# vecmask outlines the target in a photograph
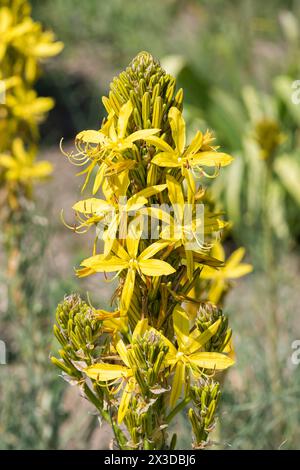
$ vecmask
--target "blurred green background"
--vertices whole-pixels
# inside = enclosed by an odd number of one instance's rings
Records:
[[[87,239],[72,233],[62,226],[58,215],[63,207],[67,220],[72,220],[70,208],[79,196],[80,180],[74,178],[76,171],[61,155],[57,144],[62,136],[67,147],[79,130],[98,127],[104,114],[101,99],[114,75],[122,70],[139,51],[146,50],[161,60],[168,72],[174,74],[185,92],[185,116],[191,128],[213,129],[219,143],[225,151],[234,155],[235,161],[210,187],[220,210],[225,210],[233,225],[225,246],[229,252],[236,246],[244,246],[254,267],[253,274],[235,283],[226,300],[225,309],[229,313],[235,341],[237,364],[226,376],[222,403],[219,411],[220,421],[214,436],[218,449],[298,449],[300,440],[300,368],[291,361],[293,340],[300,339],[299,277],[300,207],[300,104],[292,103],[293,82],[300,78],[300,3],[292,0],[226,0],[164,0],[109,0],[32,0],[33,17],[52,29],[65,46],[63,53],[48,63],[37,87],[41,95],[54,97],[57,105],[41,128],[41,157],[51,160],[55,168],[53,179],[37,191],[37,204],[33,207],[35,224],[24,243],[24,279],[20,281],[32,306],[32,317],[19,323],[18,314],[6,302],[9,289],[0,275],[0,311],[6,321],[1,337],[8,345],[8,366],[0,366],[4,393],[1,399],[0,448],[106,448],[109,441],[108,432],[99,431],[97,419],[75,390],[64,383],[47,359],[53,346],[51,330],[56,305],[65,293],[90,291],[94,303],[106,306],[109,298],[108,287],[95,280],[82,282],[75,279],[72,269],[86,253]],[[183,431],[180,444],[185,447],[190,439]],[[37,249],[28,251],[26,247],[34,247],[37,239]],[[29,376],[30,388],[25,387]]]

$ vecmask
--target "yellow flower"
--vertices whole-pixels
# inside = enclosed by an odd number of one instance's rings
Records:
[[[130,360],[127,349],[123,341],[119,340],[116,345],[116,350],[119,356],[125,365],[102,363],[95,364],[85,369],[85,373],[91,378],[99,382],[104,382],[111,385],[121,380],[121,384],[117,389],[115,393],[119,391],[125,382],[126,383],[118,409],[118,424],[122,423],[128,409],[130,402],[131,396],[135,389],[137,384],[134,374],[134,370],[130,364]],[[137,336],[139,336],[148,329],[148,323],[144,320],[140,320],[137,324],[133,333],[132,337],[133,341]]]
[[[229,284],[228,280],[239,278],[253,271],[252,265],[244,263],[240,263],[245,254],[245,249],[242,247],[233,252],[231,256],[225,261],[225,253],[221,243],[217,243],[213,248],[213,256],[222,261],[225,262],[224,267],[221,267],[216,270],[208,266],[204,266],[200,276],[203,279],[211,280],[211,286],[208,295],[208,299],[212,302],[216,304],[218,303],[222,296],[223,292],[227,290]]]
[[[21,139],[18,138],[13,141],[12,148],[12,155],[6,154],[0,154],[0,168],[2,167],[5,173],[5,176],[8,181],[17,181],[21,183],[26,183],[36,179],[42,179],[50,175],[52,171],[52,165],[47,161],[35,162],[35,151],[27,151],[24,147],[24,145]]]
[[[136,385],[136,380],[133,375],[133,371],[129,363],[126,347],[121,339],[116,345],[116,349],[120,357],[125,365],[102,363],[96,364],[85,369],[85,373],[91,378],[100,382],[104,382],[111,385],[115,383],[119,380],[121,380],[120,388],[119,386],[116,391],[117,393],[124,383],[126,383],[118,409],[118,423],[120,424],[123,420],[129,405],[131,396],[135,389]]]
[[[0,49],[0,60],[2,61],[5,56],[8,47],[13,47],[19,56],[19,61],[15,60],[14,66],[17,70],[22,59],[24,62],[24,72],[26,79],[31,82],[34,81],[37,75],[37,60],[57,55],[63,48],[63,43],[54,41],[54,34],[50,31],[44,32],[40,23],[34,22],[29,15],[30,9],[28,8],[26,13],[21,16],[19,12],[21,10],[15,1],[11,8],[5,7],[0,8],[0,34],[1,38]]]
[[[183,386],[185,391],[187,386],[186,373],[187,368],[198,375],[199,369],[223,370],[233,365],[234,361],[228,356],[222,353],[200,351],[203,347],[218,330],[220,323],[219,319],[201,334],[197,329],[190,333],[190,328],[189,319],[183,308],[177,305],[173,312],[173,320],[174,330],[178,345],[178,349],[166,338],[161,334],[161,338],[169,348],[165,363],[175,369],[174,376],[170,398],[170,406],[173,407],[176,403],[181,393]]]
[[[33,90],[27,90],[23,87],[16,87],[14,90],[14,94],[8,94],[6,98],[6,102],[5,104],[12,114],[19,120],[23,120],[27,122],[31,127],[33,131],[36,131],[36,124],[42,120],[45,114],[53,108],[54,102],[53,98],[43,97],[38,97],[36,92]]]
[[[152,257],[164,248],[169,245],[169,241],[158,241],[149,246],[138,256],[138,250],[141,232],[137,235],[129,234],[126,239],[126,244],[127,252],[117,240],[115,240],[111,250],[116,254],[105,256],[104,254],[96,255],[84,260],[81,264],[84,268],[77,271],[80,278],[98,272],[120,272],[127,268],[127,272],[120,301],[120,310],[122,315],[126,314],[129,308],[133,292],[135,281],[137,271],[142,278],[143,275],[152,277],[155,276],[170,275],[176,271],[171,265],[164,261]]]
[[[173,168],[181,168],[182,175],[186,177],[191,192],[195,194],[195,185],[193,177],[189,169],[200,169],[204,175],[201,167],[214,167],[225,166],[231,163],[233,159],[229,154],[218,152],[212,148],[209,150],[203,150],[203,144],[205,144],[202,133],[198,131],[189,146],[186,148],[186,140],[185,123],[181,113],[177,108],[172,107],[169,112],[169,118],[173,140],[175,145],[175,150],[161,138],[154,136],[148,138],[147,143],[155,146],[162,151],[152,158],[152,163],[162,167]]]
[[[116,127],[115,122],[115,114],[113,110],[108,117],[107,121],[99,131],[91,130],[81,131],[76,137],[76,142],[79,147],[79,155],[84,154],[93,161],[86,171],[88,174],[84,187],[86,186],[89,177],[97,162],[101,162],[98,169],[93,190],[93,193],[97,192],[103,180],[105,171],[112,161],[114,157],[120,158],[123,152],[134,147],[134,141],[143,140],[147,141],[149,137],[159,132],[159,129],[146,129],[134,132],[126,137],[128,122],[133,111],[133,107],[130,100],[121,107]],[[84,151],[81,147],[82,143],[86,145]]]
[[[140,140],[144,140],[160,131],[157,129],[146,129],[134,132],[126,137],[128,122],[133,110],[133,106],[130,100],[121,107],[117,121],[117,127],[115,124],[115,113],[112,111],[108,117],[108,120],[100,131],[84,131],[79,134],[77,138],[86,142],[102,145],[105,150],[110,150],[117,153],[132,148],[135,141]]]
[[[194,268],[193,252],[203,252],[203,236],[218,231],[227,225],[215,215],[207,212],[203,216],[193,218],[193,213],[196,208],[196,204],[186,204],[181,184],[171,175],[167,175],[166,178],[167,183],[168,195],[174,211],[174,218],[170,216],[170,224],[164,227],[160,234],[161,239],[167,239],[172,243],[174,243],[176,248],[180,246],[184,246],[188,279],[192,279]]]
[[[168,186],[165,184],[147,187],[136,194],[127,200],[126,193],[129,183],[128,172],[124,172],[118,177],[120,192],[113,193],[104,186],[103,191],[108,200],[92,198],[77,202],[72,208],[76,211],[86,216],[92,215],[83,221],[79,228],[83,226],[90,226],[102,220],[108,220],[108,226],[103,236],[105,243],[104,255],[107,256],[111,251],[113,243],[116,238],[117,232],[122,223],[121,231],[127,223],[128,215],[133,211],[137,217],[139,215],[139,211],[144,205],[148,203],[148,198],[164,190]],[[120,238],[124,238],[121,233]]]
[[[27,32],[32,28],[32,23],[29,18],[25,18],[20,22],[18,24],[14,24],[14,19],[13,15],[11,11],[8,7],[2,7],[0,10],[0,33],[1,37],[0,50],[0,60],[2,60],[6,52],[7,46],[18,37],[23,35]]]

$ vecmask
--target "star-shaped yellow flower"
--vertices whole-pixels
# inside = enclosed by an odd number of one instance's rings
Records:
[[[105,256],[104,254],[96,255],[84,260],[81,264],[84,268],[77,271],[80,278],[98,272],[120,272],[125,269],[127,270],[126,276],[122,291],[120,302],[120,310],[122,315],[126,314],[129,308],[134,288],[136,273],[143,277],[143,275],[152,277],[172,274],[176,271],[171,265],[164,261],[153,258],[159,251],[169,245],[169,241],[158,241],[152,244],[144,250],[138,256],[138,249],[140,240],[141,232],[138,234],[129,234],[126,239],[126,244],[127,252],[117,240],[115,240],[111,250],[116,254]]]
[[[37,162],[35,159],[36,154],[34,150],[26,150],[22,141],[20,138],[16,138],[13,142],[12,147],[12,154],[0,154],[0,166],[4,171],[6,180],[13,182],[29,183],[34,180],[43,179],[50,175],[52,171],[52,166],[50,162],[46,161],[41,161]]]
[[[190,190],[193,194],[195,191],[195,186],[194,179],[190,170],[199,169],[203,167],[217,167],[229,165],[233,159],[231,156],[225,153],[218,152],[211,146],[209,150],[203,149],[204,139],[202,132],[198,131],[190,144],[186,148],[186,141],[185,122],[180,111],[176,107],[172,107],[169,112],[169,118],[173,140],[175,145],[175,150],[170,145],[160,138],[155,136],[148,138],[147,143],[153,145],[162,151],[152,158],[152,163],[162,167],[173,168],[181,168],[182,175],[186,177],[189,185]]]
[[[233,252],[229,258],[225,262],[225,253],[221,243],[217,243],[213,248],[212,255],[216,258],[225,263],[223,268],[222,266],[216,270],[209,266],[203,266],[200,277],[203,279],[211,280],[211,286],[208,295],[208,299],[212,302],[216,304],[220,301],[223,293],[227,290],[230,280],[242,277],[253,271],[252,264],[240,263],[245,254],[245,249],[242,247]]]

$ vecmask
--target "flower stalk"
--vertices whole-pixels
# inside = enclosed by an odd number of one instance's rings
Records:
[[[224,260],[214,256],[213,247],[226,223],[206,205],[203,186],[207,177],[217,177],[221,168],[231,163],[233,157],[219,151],[210,132],[198,131],[190,144],[186,143],[185,123],[183,117],[183,90],[176,91],[176,80],[166,73],[150,54],[142,51],[132,62],[128,68],[112,81],[108,96],[101,99],[108,114],[99,129],[81,131],[75,138],[75,152],[64,154],[75,164],[83,168],[80,174],[85,175],[83,190],[90,190],[94,196],[77,202],[73,207],[78,223],[75,232],[96,228],[95,242],[92,255],[83,260],[76,272],[80,278],[100,273],[119,278],[119,284],[112,298],[113,312],[107,312],[86,304],[77,296],[67,297],[58,308],[54,332],[62,348],[58,358],[51,359],[72,382],[77,384],[101,414],[114,428],[115,444],[122,449],[174,449],[177,437],[169,435],[170,422],[189,405],[188,416],[194,437],[191,444],[197,449],[209,445],[209,434],[213,427],[220,394],[217,373],[230,367],[234,362],[231,335],[227,318],[220,309],[206,300],[210,290],[220,277],[223,286],[229,269],[218,277],[225,267]],[[194,295],[194,288],[200,282],[200,295]],[[249,269],[246,264],[240,275]]]

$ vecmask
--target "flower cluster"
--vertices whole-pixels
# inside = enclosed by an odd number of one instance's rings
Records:
[[[54,104],[52,98],[39,97],[33,87],[40,73],[39,64],[41,60],[56,55],[61,51],[63,46],[61,42],[55,42],[53,33],[43,31],[41,24],[31,18],[31,8],[27,0],[2,0],[0,7],[0,92],[1,96],[0,105],[0,185],[5,188],[8,195],[8,200],[12,208],[17,208],[20,191],[28,197],[31,192],[33,181],[45,178],[51,173],[52,167],[48,161],[36,162],[38,132],[38,125]]]
[[[226,369],[235,362],[227,317],[206,298],[215,281],[224,283],[230,270],[223,260],[213,256],[213,247],[226,223],[210,209],[203,187],[206,177],[216,177],[221,167],[230,164],[232,157],[219,151],[210,132],[197,132],[190,144],[186,143],[185,123],[182,114],[183,90],[176,91],[175,79],[164,72],[150,54],[143,52],[138,55],[126,70],[113,80],[109,96],[102,99],[108,115],[99,129],[81,131],[76,138],[76,152],[65,155],[75,164],[84,167],[80,174],[86,174],[83,189],[90,188],[94,196],[80,201],[73,206],[78,222],[74,230],[83,231],[95,226],[95,241],[92,256],[83,260],[76,274],[81,277],[102,273],[115,273],[120,281],[112,300],[115,308],[111,313],[90,306],[86,317],[84,313],[87,306],[77,297],[75,303],[68,298],[59,307],[55,335],[63,347],[60,353],[61,359],[52,359],[63,371],[85,389],[86,396],[112,425],[117,445],[123,449],[159,449],[174,448],[176,441],[175,435],[169,440],[168,429],[170,421],[191,402],[193,406],[188,413],[194,435],[193,446],[199,448],[208,444],[208,434],[213,429],[215,410],[220,395],[216,372]],[[74,307],[88,323],[84,326],[74,320]],[[156,229],[149,234],[149,226],[154,220]],[[237,265],[242,256],[239,251],[233,266]],[[96,343],[92,331],[98,324]],[[247,267],[239,273],[246,274]]]

